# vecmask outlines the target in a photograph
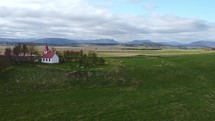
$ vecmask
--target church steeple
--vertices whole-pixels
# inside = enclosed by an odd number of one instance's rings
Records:
[[[49,50],[47,43],[44,50],[44,54],[46,54],[50,51]]]

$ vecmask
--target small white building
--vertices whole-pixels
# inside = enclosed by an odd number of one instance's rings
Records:
[[[59,58],[56,54],[56,53],[49,51],[47,44],[44,50],[44,53],[41,59],[41,61],[42,63],[53,64],[59,63]]]

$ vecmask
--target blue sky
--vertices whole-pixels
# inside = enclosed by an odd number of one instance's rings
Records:
[[[137,14],[141,15],[153,13],[166,14],[183,17],[189,18],[193,18],[214,22],[215,18],[214,14],[215,8],[215,0],[135,0],[131,1],[133,0],[87,0],[90,2],[99,4],[104,3],[102,4],[107,4],[106,8],[111,11],[117,14]],[[145,8],[145,7],[149,7],[150,8]]]
[[[164,42],[171,41],[175,41],[184,43],[201,40],[210,40],[215,41],[215,17],[213,12],[215,11],[215,0],[0,0],[0,37],[5,38],[38,38],[55,37],[73,39],[94,39],[105,38],[114,39],[118,41],[123,42],[134,40],[138,40],[149,39],[153,41],[160,41]]]

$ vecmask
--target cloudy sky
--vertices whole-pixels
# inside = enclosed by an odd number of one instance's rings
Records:
[[[54,37],[74,39],[92,39],[107,38],[114,39],[121,42],[124,42],[136,39],[140,40],[145,39],[150,39],[154,41],[167,41],[190,42],[198,40],[215,40],[215,16],[213,15],[215,10],[215,0],[0,0],[0,38],[37,38]]]

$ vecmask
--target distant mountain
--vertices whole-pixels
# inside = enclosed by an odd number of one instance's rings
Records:
[[[106,44],[113,45],[120,44],[118,42],[113,39],[97,39],[93,40],[80,40],[76,41],[77,43],[84,44]]]
[[[150,40],[146,39],[147,40],[135,40],[128,42],[124,43],[120,43],[113,39],[100,39],[82,40],[73,40],[65,38],[51,38],[33,39],[25,39],[7,38],[0,38],[0,45],[13,45],[16,43],[34,43],[39,45],[42,44],[56,45],[72,45],[85,44],[89,44],[108,45],[112,45],[123,44],[127,46],[142,46],[140,45],[146,46],[167,47],[165,46],[184,48],[184,47],[187,48],[191,47],[194,48],[202,48],[211,47],[209,48],[215,47],[215,41],[204,41],[206,40],[197,41],[187,44],[183,44],[175,41],[167,42],[154,42]]]
[[[187,45],[190,45],[188,46],[197,47],[215,47],[215,42],[213,41],[206,41],[203,40],[199,41],[193,42]]]
[[[29,42],[31,40],[29,39],[22,39],[8,38],[0,38],[0,42]]]
[[[163,46],[163,44],[154,42],[150,40],[135,40],[125,43],[127,45],[138,45],[151,46]]]
[[[126,43],[127,44],[138,44],[136,45],[144,44],[155,43],[153,41],[149,40],[134,40]]]
[[[171,42],[158,42],[161,44],[168,46],[183,46],[184,44],[174,41],[169,41]]]
[[[63,38],[50,38],[34,39],[20,39],[4,38],[0,38],[0,42],[3,43],[20,43],[25,42],[29,43],[42,44],[47,44],[45,43],[52,45],[64,45],[81,44],[92,44],[109,45],[114,45],[119,44],[118,42],[113,39],[102,39],[86,40],[74,40]]]
[[[44,39],[40,39],[33,41],[33,43],[40,44],[47,44],[45,43],[52,45],[64,45],[77,44],[77,42],[73,40],[62,38],[42,38]]]

